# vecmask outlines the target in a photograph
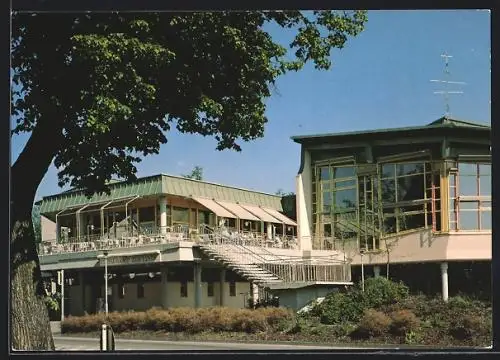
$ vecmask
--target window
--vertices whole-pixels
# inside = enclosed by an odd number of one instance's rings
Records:
[[[481,163],[458,163],[458,171],[451,173],[449,177],[450,197],[450,230],[458,231],[461,230],[469,231],[480,230],[491,230],[491,164]]]
[[[380,196],[383,216],[382,227],[382,233],[387,234],[432,226],[433,230],[440,230],[440,183],[439,168],[428,162],[410,162],[406,163],[382,164],[380,171],[381,175],[380,184]]]
[[[184,298],[188,297],[188,294],[187,281],[181,281],[180,284],[180,296]]]
[[[214,283],[212,282],[208,282],[207,287],[207,296],[209,297],[213,297],[214,295]]]
[[[125,295],[125,290],[126,288],[124,284],[122,283],[120,284],[118,284],[118,297],[119,299],[123,299]]]
[[[173,224],[180,223],[184,224],[188,224],[189,220],[189,209],[185,208],[176,207],[172,207],[172,220]]]
[[[149,222],[154,221],[155,215],[155,208],[153,207],[149,207],[145,208],[142,208],[138,209],[139,213],[139,219],[141,223],[144,222]]]
[[[144,284],[142,283],[138,283],[137,286],[137,298],[144,298],[145,289],[144,288]]]
[[[229,296],[233,297],[236,296],[236,285],[235,281],[230,281],[229,286]]]

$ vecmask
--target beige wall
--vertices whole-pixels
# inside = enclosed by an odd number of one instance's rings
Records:
[[[418,232],[392,238],[388,241],[389,255],[391,263],[417,262],[438,261],[479,260],[491,260],[491,234],[481,233],[474,233],[433,235],[429,229],[424,231]],[[387,262],[387,252],[384,250],[377,254],[366,253],[363,257],[364,264],[383,264]],[[347,252],[348,256],[353,258],[353,265],[359,265],[361,261],[360,255],[353,252]]]
[[[141,311],[149,309],[153,307],[162,307],[161,300],[161,282],[144,283],[144,298],[137,298],[137,283],[124,284],[125,290],[124,296],[121,300],[118,295],[119,288],[118,284],[113,284],[112,287],[110,310],[115,311],[126,311],[130,310]],[[180,297],[181,282],[167,282],[167,303],[168,307],[194,307],[195,303],[194,282],[188,282],[188,297]],[[243,308],[245,297],[241,293],[248,294],[250,289],[250,283],[246,282],[236,282],[236,296],[230,296],[229,289],[229,282],[225,282],[223,286],[224,306],[235,308]],[[208,283],[202,282],[201,306],[206,307],[219,306],[220,302],[220,282],[216,281],[214,284],[214,297],[208,297]],[[69,292],[67,296],[71,298],[71,315],[83,315],[84,312],[81,291],[81,286],[68,287]],[[86,284],[85,295],[86,309],[91,309],[95,305],[96,299],[91,299],[91,286]],[[102,293],[104,293],[104,286],[101,286]]]
[[[44,241],[55,241],[56,237],[56,223],[47,218],[43,216],[41,216],[41,240]]]

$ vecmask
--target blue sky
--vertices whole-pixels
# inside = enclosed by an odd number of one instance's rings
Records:
[[[147,157],[138,165],[138,177],[162,173],[177,175],[188,173],[196,165],[204,167],[204,180],[272,193],[281,188],[285,191],[294,191],[295,179],[300,163],[300,146],[290,140],[291,136],[317,133],[351,131],[379,128],[424,125],[442,116],[445,110],[443,97],[432,92],[441,88],[429,79],[443,79],[444,62],[440,55],[445,51],[454,57],[450,59],[450,80],[467,82],[464,86],[454,86],[452,90],[462,90],[465,94],[451,95],[450,104],[452,118],[491,123],[490,32],[490,12],[477,10],[410,11],[370,11],[365,29],[358,37],[349,39],[344,49],[332,51],[333,67],[328,71],[318,71],[309,65],[302,72],[286,74],[277,81],[277,89],[267,101],[267,122],[264,138],[248,143],[242,143],[242,153],[226,150],[222,152],[215,151],[216,141],[210,138],[173,132],[167,134],[169,142],[161,147],[160,154]],[[37,192],[37,199],[61,191],[57,184],[57,170],[51,165]],[[12,156],[13,162],[22,150],[29,134],[12,137]],[[287,42],[290,34],[274,26],[268,26],[269,31],[279,42]]]

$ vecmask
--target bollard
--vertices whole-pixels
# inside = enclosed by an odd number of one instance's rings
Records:
[[[100,350],[103,351],[114,351],[115,349],[115,345],[114,334],[110,325],[104,324],[103,323],[101,328],[100,345]]]

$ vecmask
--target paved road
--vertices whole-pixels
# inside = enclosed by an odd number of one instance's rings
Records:
[[[321,349],[325,350],[340,349],[356,349],[351,347],[335,347],[308,345],[280,344],[235,343],[219,342],[202,342],[180,341],[141,340],[130,339],[115,339],[115,346],[116,350],[182,350],[186,351],[195,350],[312,350]],[[57,351],[95,351],[99,350],[99,339],[95,338],[71,337],[54,335],[54,340]]]

